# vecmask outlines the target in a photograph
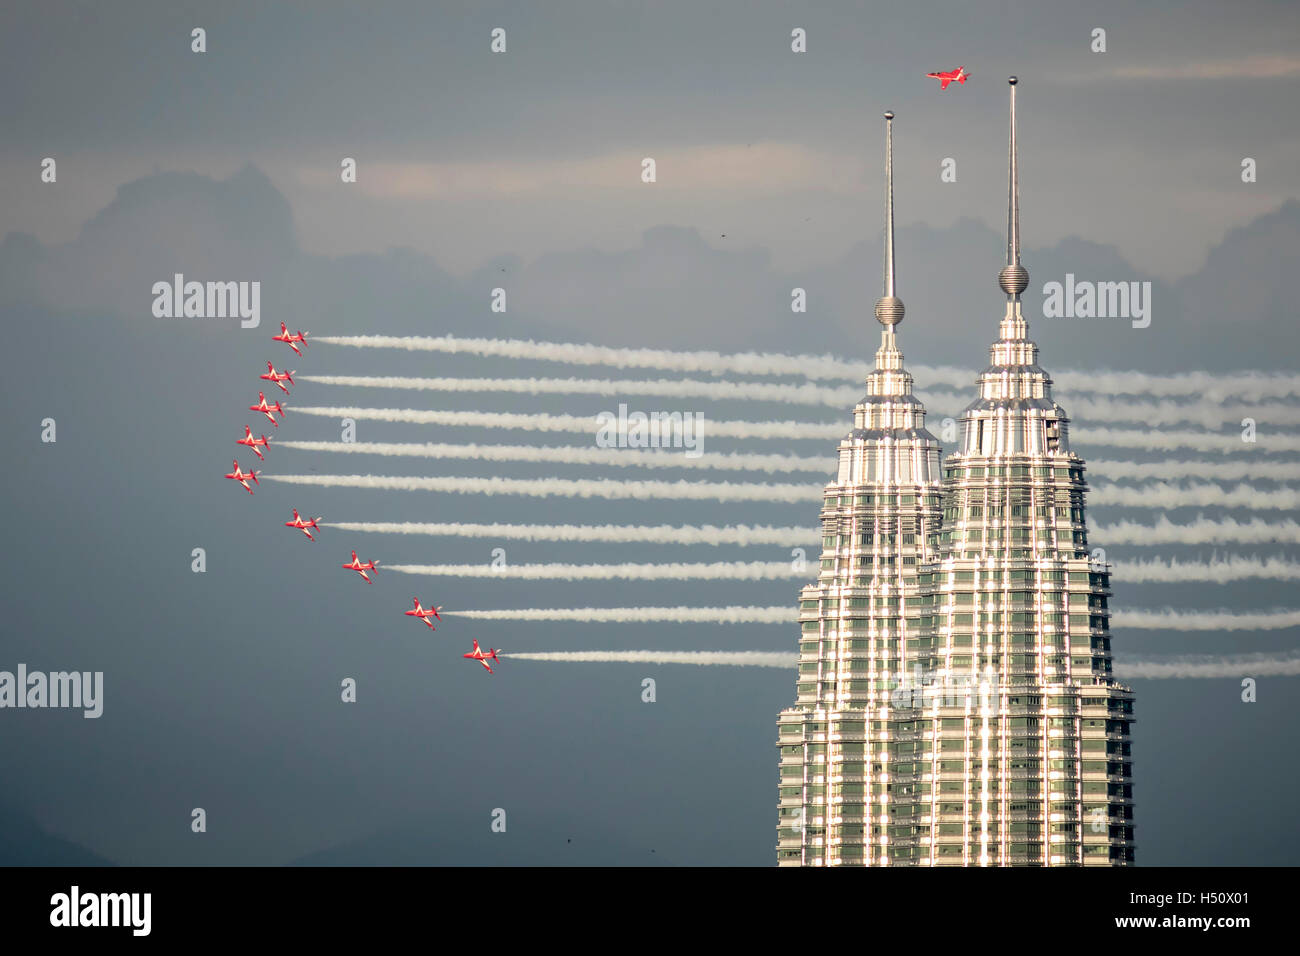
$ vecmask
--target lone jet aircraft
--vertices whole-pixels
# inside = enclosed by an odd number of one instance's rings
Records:
[[[959,67],[953,71],[943,71],[928,73],[926,77],[939,79],[941,82],[941,90],[946,90],[951,82],[955,80],[960,84],[964,84],[971,74],[965,72],[964,67]]]

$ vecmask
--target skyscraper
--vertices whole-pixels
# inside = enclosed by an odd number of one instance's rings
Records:
[[[979,397],[962,413],[958,449],[944,462],[942,530],[901,603],[904,643],[893,659],[875,640],[864,642],[874,676],[860,748],[840,710],[819,709],[822,671],[832,652],[853,663],[854,640],[843,650],[826,637],[838,621],[825,610],[838,578],[827,579],[827,568],[840,569],[840,552],[831,546],[831,487],[823,511],[826,539],[821,580],[802,593],[799,705],[780,716],[782,810],[778,846],[780,863],[931,865],[1124,865],[1133,861],[1130,735],[1133,693],[1111,677],[1107,565],[1090,560],[1086,532],[1084,462],[1069,450],[1067,415],[1051,396],[1051,379],[1037,364],[1037,346],[1029,340],[1019,298],[1029,283],[1020,255],[1014,76],[1011,85],[1007,263],[998,276],[1008,302],[987,367],[978,377]],[[859,836],[843,820],[852,756],[862,753],[865,819],[861,851],[846,842]],[[803,794],[799,818],[790,817],[793,772],[796,738],[802,746]],[[874,631],[887,631],[888,617],[869,619]],[[816,659],[817,695],[805,683]],[[841,444],[840,479],[845,478],[845,442]],[[819,637],[815,659],[810,637]]]
[[[854,429],[839,443],[838,474],[825,488],[822,508],[823,546],[818,581],[802,589],[800,604],[801,635],[796,705],[779,715],[780,781],[779,862],[786,865],[885,863],[914,852],[912,807],[916,748],[911,712],[893,709],[890,698],[901,677],[922,661],[920,645],[909,638],[904,621],[918,614],[918,572],[928,552],[936,546],[940,519],[940,443],[924,426],[925,410],[912,393],[912,377],[904,368],[896,331],[905,313],[895,292],[892,171],[892,113],[886,113],[886,211],[883,295],[874,312],[883,329],[873,371],[867,376],[865,397],[854,407]]]

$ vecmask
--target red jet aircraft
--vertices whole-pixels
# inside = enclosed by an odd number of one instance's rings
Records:
[[[405,615],[420,618],[431,629],[437,630],[429,618],[434,617],[441,621],[440,615],[437,612],[441,610],[441,606],[432,607],[429,609],[423,609],[418,598],[413,598],[414,604],[414,609],[405,611]]]
[[[258,446],[269,447],[269,440],[264,434],[258,438],[252,436],[251,429],[246,424],[246,433],[243,438],[237,439],[237,443],[243,445],[250,447],[259,458],[264,460],[264,456]]]
[[[288,370],[280,372],[276,372],[272,362],[268,361],[267,364],[268,369],[267,373],[261,374],[259,378],[270,381],[277,385],[284,393],[288,394],[289,390],[282,383],[287,380],[291,384],[295,384],[292,378],[293,372]]]
[[[928,73],[926,77],[939,79],[941,82],[941,90],[946,90],[951,82],[955,80],[960,84],[964,84],[971,74],[965,72],[964,67],[959,67],[955,70],[951,71],[943,71]]]
[[[254,483],[259,483],[257,476],[259,472],[253,471],[243,472],[236,459],[232,461],[233,472],[224,475],[225,478],[238,481],[252,495],[254,490],[248,485],[248,480],[252,479]]]
[[[285,523],[286,527],[302,530],[307,537],[314,542],[314,538],[308,529],[313,528],[319,530],[317,523],[321,519],[321,515],[314,518],[307,519],[301,518],[296,508],[293,511],[293,520]]]
[[[369,571],[377,573],[377,561],[360,562],[355,551],[352,551],[352,562],[341,566],[345,569],[357,571],[368,583],[372,583],[366,572]]]
[[[281,332],[277,335],[273,335],[273,340],[284,342],[290,346],[297,354],[302,355],[297,346],[299,343],[306,346],[306,333],[299,330],[292,333],[288,332],[286,324],[282,320],[281,325]]]
[[[492,667],[487,663],[488,659],[498,661],[497,654],[498,649],[489,648],[487,652],[483,652],[479,646],[477,640],[473,640],[473,651],[463,655],[463,658],[479,661],[486,669],[489,673],[493,673]]]
[[[273,413],[278,411],[281,417],[284,417],[285,412],[278,400],[274,405],[268,405],[265,398],[264,393],[259,391],[259,403],[254,406],[250,406],[249,410],[263,413],[270,420],[272,424],[278,427],[278,424]]]

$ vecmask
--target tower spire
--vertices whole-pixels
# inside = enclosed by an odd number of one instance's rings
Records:
[[[889,333],[902,321],[904,314],[904,304],[895,294],[894,218],[893,209],[892,166],[892,121],[895,115],[891,110],[884,113],[886,122],[886,192],[883,295],[875,304],[875,316]]]
[[[1028,286],[1028,272],[1020,263],[1019,203],[1016,134],[1015,92],[1018,78],[1012,75],[1008,80],[1010,88],[1010,115],[1007,262],[999,274],[999,284],[1008,297],[1008,302],[1018,302],[1020,295]]]

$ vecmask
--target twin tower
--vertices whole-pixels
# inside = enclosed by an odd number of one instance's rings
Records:
[[[853,429],[839,444],[838,474],[824,490],[820,574],[801,594],[797,700],[777,718],[780,759],[778,858],[779,865],[972,866],[1132,865],[1134,858],[1130,741],[1133,694],[1112,677],[1108,566],[1090,560],[1086,531],[1084,462],[1069,449],[1067,415],[1054,399],[1020,306],[1029,276],[1020,261],[1015,95],[1017,79],[1011,83],[1007,262],[997,278],[1007,301],[987,367],[977,377],[978,396],[962,413],[958,448],[944,460],[897,345],[904,309],[895,287],[891,112],[887,113],[884,293],[874,309],[883,331],[864,397],[855,407]]]

